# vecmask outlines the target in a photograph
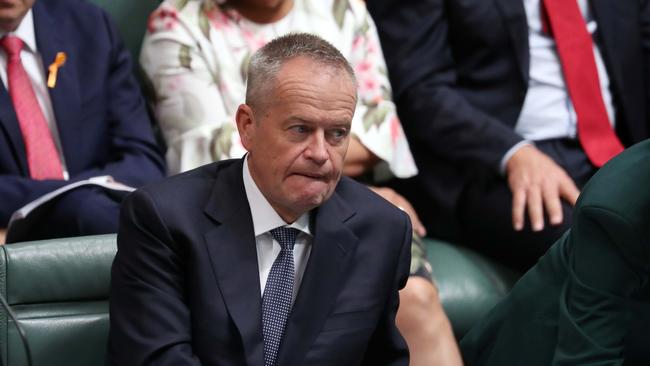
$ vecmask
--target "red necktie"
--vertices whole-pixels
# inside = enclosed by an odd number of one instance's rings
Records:
[[[587,29],[585,21],[580,11],[577,0],[543,0],[553,36],[555,40],[569,94],[573,103],[577,117],[578,138],[589,160],[597,167],[604,165],[608,160],[624,150],[623,146],[611,126],[601,92],[599,79],[594,55],[592,39]]]
[[[29,169],[31,178],[39,180],[50,179],[63,179],[62,165],[52,137],[51,131],[45,118],[32,87],[31,82],[21,62],[20,54],[24,44],[20,38],[8,34],[0,40],[0,45],[8,55],[7,70],[8,88],[24,141]]]

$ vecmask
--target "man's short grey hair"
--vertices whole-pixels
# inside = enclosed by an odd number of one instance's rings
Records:
[[[285,62],[296,57],[306,57],[323,65],[341,70],[345,70],[356,87],[356,79],[353,69],[349,63],[336,47],[316,35],[304,33],[292,33],[287,35],[276,38],[254,53],[249,62],[247,73],[246,103],[253,108],[261,107],[275,85],[278,73]]]

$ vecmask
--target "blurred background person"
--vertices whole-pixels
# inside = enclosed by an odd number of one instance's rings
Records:
[[[650,34],[650,7],[648,1],[527,0],[465,1],[437,0],[371,0],[367,6],[375,19],[385,53],[396,101],[419,171],[421,207],[417,207],[431,235],[464,242],[508,265],[521,269],[529,268],[570,226],[572,210],[580,189],[596,170],[625,147],[647,138],[650,132],[649,93],[650,79],[648,45]]]
[[[112,181],[135,187],[162,178],[165,173],[164,159],[155,141],[139,86],[132,74],[132,63],[114,25],[103,10],[84,1],[60,0],[16,0],[3,2],[0,10],[0,132],[0,241],[14,211],[47,193],[73,182],[97,176],[109,176]],[[52,200],[25,237],[15,237],[14,241],[117,232],[119,202],[98,187],[82,187],[70,191]]]

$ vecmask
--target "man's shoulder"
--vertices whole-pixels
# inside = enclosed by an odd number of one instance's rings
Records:
[[[606,164],[592,177],[583,190],[578,201],[576,211],[593,210],[615,213],[634,222],[640,217],[643,226],[644,219],[649,213],[650,191],[647,187],[650,183],[650,139],[629,148]]]
[[[223,178],[225,172],[233,173],[232,170],[238,170],[241,176],[241,163],[240,159],[228,159],[204,165],[191,170],[168,177],[162,180],[145,186],[139,189],[153,196],[163,196],[196,195],[200,194],[207,189],[211,189],[218,180]]]
[[[45,9],[49,14],[59,16],[72,17],[85,16],[87,18],[93,18],[101,15],[104,11],[99,6],[92,2],[87,0],[38,0],[35,4],[35,9]]]
[[[359,183],[352,179],[347,177],[342,177],[337,187],[336,191],[337,195],[359,215],[363,216],[372,216],[374,220],[382,221],[387,220],[394,222],[402,221],[406,214],[394,205],[372,191],[366,185]]]
[[[44,32],[53,32],[71,48],[70,52],[86,52],[85,57],[103,59],[107,58],[101,53],[95,55],[98,51],[111,49],[105,44],[115,42],[115,37],[111,28],[109,16],[104,9],[94,3],[87,0],[37,0],[33,6],[34,18],[34,25],[37,31]]]

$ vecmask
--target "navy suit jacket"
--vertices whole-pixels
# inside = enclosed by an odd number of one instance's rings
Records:
[[[528,89],[529,56],[527,18],[522,0],[372,0],[367,4],[377,24],[388,67],[398,109],[428,196],[433,199],[434,210],[442,214],[435,221],[443,228],[455,225],[455,208],[465,183],[483,176],[497,174],[499,164],[507,150],[523,138],[513,131]],[[650,1],[589,0],[598,25],[596,38],[608,72],[616,111],[617,133],[627,147],[650,136],[649,92],[650,75]]]
[[[80,0],[37,0],[32,7],[37,47],[46,71],[58,52],[65,52],[67,56],[66,64],[59,69],[56,87],[49,89],[66,165],[72,181],[99,175],[111,175],[115,180],[136,187],[164,176],[164,160],[156,144],[140,90],[132,74],[133,69],[129,54],[122,43],[115,27],[105,12],[96,6]],[[11,213],[30,201],[69,182],[57,180],[36,181],[29,178],[24,143],[10,97],[4,85],[0,85],[0,201],[0,227],[6,227]]]
[[[128,196],[122,208],[117,254],[113,264],[110,297],[110,328],[109,355],[112,365],[263,365],[263,341],[261,323],[261,292],[252,219],[243,184],[242,159],[220,161],[168,179],[160,184],[145,187]],[[410,258],[411,226],[406,215],[361,185],[343,177],[332,197],[312,213],[314,241],[302,282],[289,319],[278,358],[278,365],[408,365],[408,350],[394,323],[399,299],[398,290],[406,283]]]

